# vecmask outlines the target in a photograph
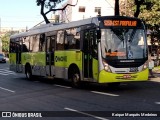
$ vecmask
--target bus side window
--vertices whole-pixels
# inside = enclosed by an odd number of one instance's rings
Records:
[[[81,33],[77,32],[77,28],[72,28],[67,30],[66,29],[65,38],[65,49],[80,49],[80,34]]]
[[[39,37],[41,36],[37,35],[33,35],[35,36],[32,36],[31,42],[32,41],[30,45],[30,47],[33,53],[34,52],[38,52],[39,50]]]
[[[64,31],[58,31],[57,34],[56,47],[57,50],[64,50]]]
[[[41,34],[40,37],[39,41],[40,39],[39,46],[39,50],[40,52],[44,52],[45,50],[45,34]]]
[[[15,48],[15,43],[11,41],[10,44],[10,52],[14,53],[15,51],[16,53]]]
[[[24,41],[22,47],[22,51],[25,52],[29,52],[29,46],[30,42],[29,37],[25,37],[27,38],[24,38]]]
[[[96,30],[91,30],[89,36],[90,34],[90,38],[91,42],[90,40],[91,43],[90,47],[91,45],[91,52],[93,57],[96,58],[98,57],[98,52],[97,54],[98,50],[98,46],[97,43],[98,45],[97,40],[96,33],[97,35]]]
[[[77,32],[75,36],[76,44],[76,49],[80,49],[80,32]]]
[[[28,52],[27,46],[24,44],[22,46],[22,51],[24,52]]]

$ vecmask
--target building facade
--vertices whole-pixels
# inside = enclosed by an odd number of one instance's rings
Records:
[[[68,22],[75,21],[88,18],[98,16],[98,15],[105,16],[109,16],[114,15],[114,2],[116,1],[112,0],[68,0],[60,6],[59,7],[59,8],[63,8],[64,6],[68,4],[75,5],[77,6],[67,6],[67,8],[63,11],[59,11],[55,13],[59,15],[59,21],[62,22]]]

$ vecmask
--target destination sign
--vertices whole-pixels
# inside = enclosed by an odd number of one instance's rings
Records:
[[[125,56],[127,55],[123,52],[110,52],[112,53],[107,52],[106,55],[107,56]]]
[[[104,20],[104,25],[107,26],[123,26],[127,27],[128,26],[133,27],[137,26],[137,21],[133,20]]]

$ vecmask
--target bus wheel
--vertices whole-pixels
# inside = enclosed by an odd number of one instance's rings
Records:
[[[30,80],[32,80],[32,74],[30,66],[27,66],[25,73],[26,74],[26,78]]]
[[[80,77],[79,73],[73,73],[72,76],[71,81],[72,79],[72,86],[76,88],[79,88],[81,83],[80,81]]]

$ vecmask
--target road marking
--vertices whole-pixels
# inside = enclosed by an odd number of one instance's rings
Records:
[[[15,73],[15,72],[7,70],[2,70],[4,71],[0,70],[0,72],[4,73],[8,72],[6,73]]]
[[[65,88],[70,89],[71,87],[59,85],[57,84],[53,85],[55,86]]]
[[[124,85],[128,85],[129,84],[123,83],[120,84],[126,86]]]
[[[160,102],[155,102],[155,104],[159,104],[160,106]]]
[[[7,74],[8,73],[1,73],[0,71],[0,75],[6,75],[4,76],[8,75],[12,75],[11,74],[13,75],[17,75],[15,73],[11,73]]]
[[[15,93],[15,91],[11,90],[1,87],[0,88],[0,89],[5,90],[10,92]]]
[[[16,75],[16,73],[12,71],[4,69],[0,69],[0,75],[7,75],[12,74]]]
[[[69,108],[65,107],[67,108],[63,108],[66,110],[71,111],[85,115],[89,116],[90,117],[91,117],[102,120],[110,120],[102,117],[101,117],[90,114],[83,112],[73,109]]]
[[[35,83],[39,83],[41,81],[34,81]]]
[[[6,69],[0,69],[1,70],[5,71],[9,71],[7,67]]]
[[[108,93],[95,91],[90,91],[93,93],[105,95],[112,96],[118,96],[120,95]]]

